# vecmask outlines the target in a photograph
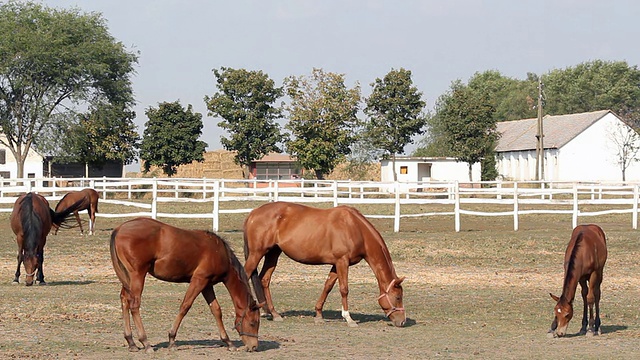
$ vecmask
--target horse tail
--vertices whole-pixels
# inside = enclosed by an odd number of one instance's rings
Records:
[[[258,303],[262,303],[266,302],[266,298],[262,284],[259,278],[258,271],[256,267],[253,272],[249,275],[253,286],[256,297]],[[247,222],[245,218],[243,235],[244,243],[244,253],[245,263],[248,258],[249,254],[248,241],[246,228]]]
[[[52,219],[52,223],[58,226],[65,224],[70,219],[69,216],[73,213],[77,211],[82,210],[84,199],[80,199],[68,207],[64,209],[58,211],[57,206],[55,211],[51,210]]]
[[[32,256],[35,256],[37,251],[39,241],[40,241],[43,230],[42,220],[34,210],[32,193],[29,193],[23,198],[20,209],[20,215],[21,223],[24,235],[23,250]]]
[[[130,283],[130,278],[129,273],[119,257],[116,250],[115,244],[115,240],[119,230],[117,227],[112,233],[110,240],[110,253],[113,265],[114,270],[118,278],[121,282],[125,288],[128,288]]]

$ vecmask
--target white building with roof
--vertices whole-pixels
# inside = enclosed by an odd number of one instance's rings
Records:
[[[544,171],[544,180],[555,181],[622,181],[622,170],[619,158],[621,137],[631,130],[616,114],[608,110],[592,112],[551,116],[547,115],[543,119]],[[536,172],[536,148],[537,118],[502,122],[497,124],[497,130],[501,135],[496,148],[497,171],[504,180],[535,180]],[[626,181],[640,181],[640,162],[633,160],[626,170]],[[638,137],[635,137],[635,145],[639,147]]]

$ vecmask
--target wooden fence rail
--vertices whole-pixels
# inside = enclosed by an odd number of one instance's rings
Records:
[[[291,180],[246,180],[175,178],[49,178],[31,179],[0,179],[0,204],[7,204],[0,212],[11,212],[11,206],[19,194],[31,191],[40,193],[52,201],[59,200],[65,193],[88,187],[93,188],[101,194],[101,202],[136,208],[138,212],[97,213],[97,216],[112,218],[146,216],[154,218],[198,218],[211,219],[213,230],[219,231],[219,215],[233,213],[249,213],[252,208],[221,209],[220,204],[226,202],[255,201],[259,202],[286,201],[302,203],[330,203],[334,205],[385,204],[393,207],[393,215],[364,214],[368,217],[394,219],[394,231],[399,232],[401,219],[412,217],[453,216],[454,230],[460,232],[462,215],[485,216],[508,216],[513,218],[514,230],[519,230],[519,216],[531,214],[546,214],[571,215],[574,228],[578,223],[578,218],[610,214],[631,214],[631,225],[634,230],[638,228],[638,207],[640,183],[524,182],[386,182]],[[211,211],[206,213],[164,213],[158,211],[158,203],[170,203],[189,202],[211,203]],[[402,209],[408,205],[431,205],[442,205],[435,208],[448,210],[419,213],[402,213]],[[509,209],[502,211],[479,211],[477,205],[499,205],[492,208]],[[585,205],[600,205],[604,210],[586,211]]]

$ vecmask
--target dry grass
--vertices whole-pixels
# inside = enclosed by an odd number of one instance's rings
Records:
[[[178,351],[167,351],[167,332],[180,304],[186,285],[162,283],[149,277],[143,296],[142,315],[151,341],[157,349],[154,355],[128,353],[124,346],[118,296],[119,284],[110,265],[108,242],[111,230],[123,220],[98,218],[95,237],[82,237],[73,230],[63,230],[56,236],[51,235],[45,251],[45,273],[50,285],[45,287],[11,286],[15,265],[15,243],[8,224],[8,215],[0,216],[0,228],[6,236],[0,247],[0,266],[4,280],[0,284],[3,295],[0,307],[0,358],[85,359],[185,359],[200,358],[295,359],[304,357],[318,359],[351,358],[531,359],[536,358],[626,359],[637,356],[637,343],[640,333],[637,304],[640,288],[638,257],[638,232],[630,229],[630,214],[595,217],[588,220],[601,224],[608,236],[609,254],[603,286],[602,312],[603,334],[597,337],[571,336],[561,339],[551,339],[545,336],[551,321],[553,303],[547,293],[561,291],[563,254],[571,229],[571,217],[532,215],[520,218],[520,230],[514,233],[512,218],[462,217],[463,231],[454,233],[452,219],[444,216],[403,220],[402,233],[392,233],[392,220],[372,220],[387,241],[398,274],[407,277],[404,284],[408,326],[400,328],[391,327],[377,304],[377,288],[373,274],[365,262],[350,268],[350,298],[351,315],[361,326],[349,329],[340,318],[340,302],[337,290],[331,293],[325,308],[326,324],[316,325],[313,320],[313,308],[329,268],[300,265],[282,257],[274,277],[272,289],[277,309],[286,317],[283,323],[262,320],[260,352],[254,353],[233,353],[221,348],[213,318],[202,300],[197,300],[178,333]],[[225,215],[222,236],[230,241],[242,258],[242,215]],[[216,289],[224,311],[226,325],[232,339],[239,345],[239,336],[232,330],[233,308],[225,288],[219,285]],[[211,228],[210,220],[160,219],[185,228]],[[580,319],[574,319],[569,326],[569,334],[578,333]],[[362,210],[368,213],[387,211],[381,207]],[[582,299],[576,299],[576,306],[581,307]]]

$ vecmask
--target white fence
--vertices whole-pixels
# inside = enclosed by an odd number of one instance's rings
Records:
[[[631,225],[634,230],[638,228],[638,207],[640,183],[492,182],[461,183],[457,182],[401,182],[318,181],[300,180],[273,181],[209,179],[125,178],[88,178],[68,179],[43,178],[39,179],[0,179],[0,204],[13,204],[19,194],[31,191],[40,193],[50,200],[58,200],[69,191],[90,187],[101,193],[101,202],[137,208],[137,212],[97,213],[98,217],[135,217],[139,216],[177,218],[197,218],[212,219],[213,231],[219,231],[219,215],[227,213],[250,213],[251,208],[220,209],[221,202],[256,201],[260,202],[283,201],[302,203],[313,203],[328,202],[336,206],[344,204],[386,204],[393,207],[393,215],[363,214],[371,218],[388,218],[394,220],[394,231],[399,232],[401,219],[410,217],[453,216],[455,231],[460,231],[462,215],[513,217],[514,230],[518,230],[520,216],[530,214],[571,214],[574,228],[578,223],[578,218],[610,214],[631,213]],[[202,202],[211,204],[211,211],[206,213],[162,213],[157,210],[160,202]],[[422,213],[402,213],[402,209],[408,205],[429,205],[442,205],[435,208],[448,210]],[[491,208],[508,208],[508,211],[479,211],[477,205],[499,205]],[[585,205],[602,205],[599,211],[585,211]],[[0,212],[11,212],[11,206],[6,205]]]

